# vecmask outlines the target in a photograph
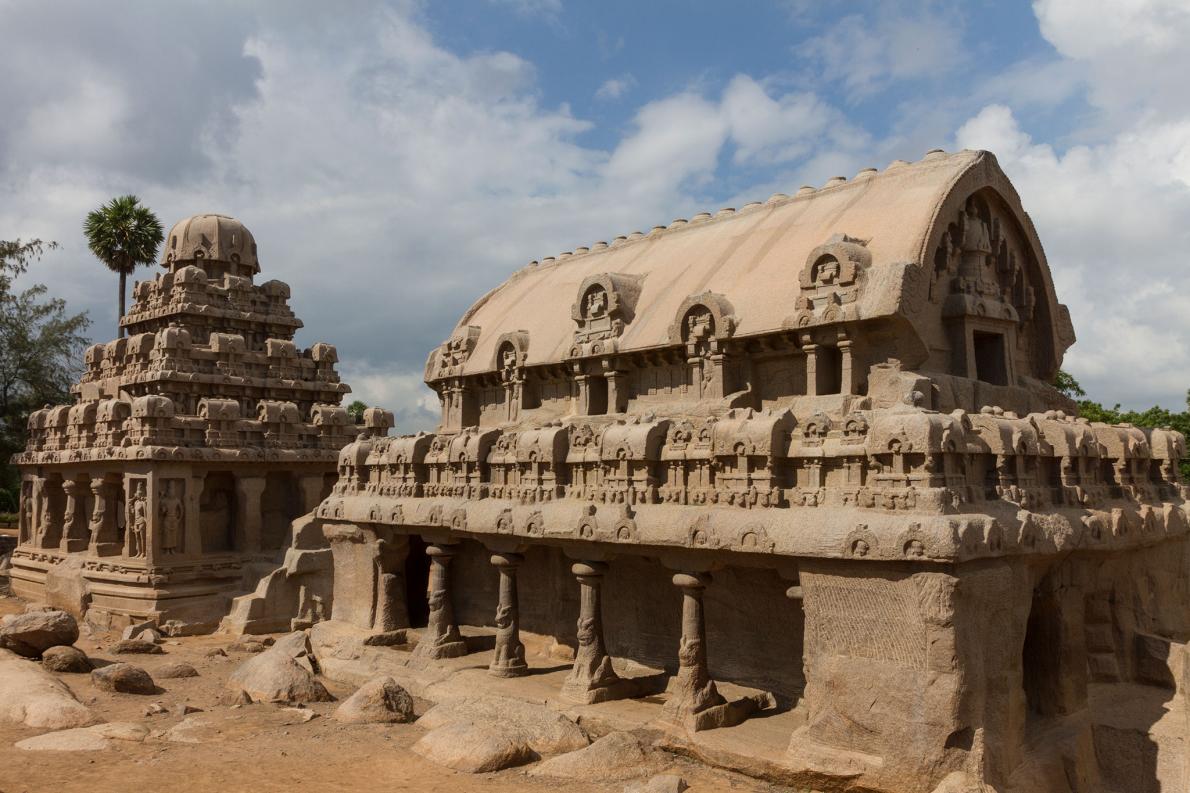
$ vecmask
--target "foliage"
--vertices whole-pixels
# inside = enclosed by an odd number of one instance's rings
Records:
[[[1145,428],[1170,428],[1190,437],[1190,390],[1187,391],[1186,400],[1187,410],[1178,413],[1156,406],[1151,407],[1143,411],[1122,410],[1118,403],[1109,408],[1091,399],[1079,398],[1087,396],[1074,377],[1060,370],[1053,384],[1059,391],[1076,400],[1079,408],[1079,415],[1091,421],[1112,424],[1126,423]],[[1180,465],[1183,479],[1190,482],[1190,460],[1183,460]]]
[[[363,402],[359,400],[355,400],[346,407],[348,415],[352,418],[353,423],[358,424],[362,424],[364,419],[364,412],[368,406]]]
[[[29,412],[46,404],[70,401],[69,387],[77,377],[83,349],[87,343],[84,333],[90,322],[85,313],[68,314],[64,299],[50,297],[45,285],[36,283],[18,291],[14,283],[44,252],[58,247],[56,243],[36,240],[0,241],[0,487],[12,494],[20,481],[15,471],[8,463],[9,457],[24,448]]]
[[[125,315],[126,279],[138,266],[152,264],[163,238],[162,224],[154,213],[133,195],[125,195],[113,199],[87,215],[84,222],[84,232],[91,252],[110,269],[119,274],[119,317]]]

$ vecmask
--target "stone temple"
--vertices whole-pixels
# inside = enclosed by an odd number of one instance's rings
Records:
[[[156,342],[115,342],[93,356],[76,405],[38,414],[28,453],[22,543],[14,560],[17,591],[39,598],[69,563],[83,566],[92,609],[119,610],[140,597],[165,614],[214,593],[282,539],[284,522],[322,497],[313,513],[294,521],[284,565],[262,579],[238,628],[307,621],[322,670],[434,665],[480,651],[493,677],[518,678],[543,662],[527,655],[522,633],[546,640],[573,664],[555,693],[570,708],[614,707],[626,697],[663,701],[657,722],[691,737],[747,730],[766,714],[788,729],[771,775],[815,789],[911,793],[992,787],[1036,791],[1134,790],[1138,778],[1190,783],[1185,732],[1190,600],[1187,488],[1177,472],[1186,441],[1178,432],[1089,423],[1050,385],[1075,337],[1036,232],[1014,189],[989,152],[933,153],[747,206],[706,213],[531,263],[475,302],[426,362],[425,379],[442,401],[437,432],[392,438],[390,413],[373,408],[359,438],[347,437],[329,347],[296,353],[280,286],[253,287],[244,247],[239,264],[168,243],[169,273],[142,287],[126,326]],[[232,295],[243,296],[231,342],[207,324]],[[87,525],[81,501],[89,490],[125,523],[97,505]],[[162,352],[186,331],[185,352]]]
[[[349,390],[335,372],[336,348],[324,343],[299,351],[292,338],[302,323],[288,307],[289,286],[279,281],[253,282],[260,271],[253,235],[236,219],[207,213],[179,221],[166,236],[158,277],[134,285],[134,304],[120,323],[128,336],[88,348],[75,404],[37,410],[31,417],[29,448],[13,460],[23,470],[19,545],[12,558],[12,587],[19,596],[56,605],[108,625],[150,620],[181,633],[215,628],[231,597],[251,589],[263,572],[274,569],[280,547],[289,544],[291,521],[312,509],[332,487],[338,450],[354,437],[355,429],[339,402]]]

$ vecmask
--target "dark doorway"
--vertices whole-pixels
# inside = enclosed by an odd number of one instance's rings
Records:
[[[820,346],[817,351],[816,372],[816,394],[821,395],[839,394],[842,389],[842,354],[838,347],[830,346]]]
[[[995,385],[1008,385],[1005,342],[1003,334],[973,331],[973,342],[977,379]]]
[[[608,383],[606,378],[600,375],[592,375],[587,378],[586,385],[588,392],[588,415],[607,415],[609,407]]]
[[[427,591],[429,579],[430,559],[426,551],[427,543],[419,535],[409,535],[409,546],[405,564],[406,601],[410,626],[414,628],[421,628],[426,626],[428,622],[429,608]]]

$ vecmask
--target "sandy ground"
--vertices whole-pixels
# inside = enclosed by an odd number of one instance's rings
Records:
[[[233,640],[223,635],[166,639],[164,655],[118,656],[153,673],[157,667],[183,660],[199,670],[196,678],[157,681],[162,691],[154,696],[111,694],[94,689],[87,674],[59,676],[102,720],[144,723],[153,733],[144,744],[121,742],[117,749],[94,752],[33,752],[16,749],[14,743],[44,731],[0,724],[0,793],[107,793],[137,793],[142,790],[194,793],[240,791],[397,791],[439,792],[572,791],[576,793],[622,793],[625,782],[547,780],[529,776],[524,768],[470,776],[436,766],[409,750],[425,732],[416,725],[342,725],[328,718],[337,703],[314,704],[310,709],[320,715],[307,723],[300,714],[275,705],[257,704],[235,708],[226,704],[224,684],[229,673],[248,655],[228,650],[228,657],[208,657],[208,649],[228,646]],[[691,792],[736,791],[744,793],[790,789],[715,770],[665,754],[663,768],[688,780]],[[195,719],[205,725],[195,733],[200,742],[192,745],[165,740],[160,734],[182,721],[180,715],[144,715],[154,701],[169,707],[183,702],[203,710]],[[85,630],[77,645],[94,659],[112,661],[118,658],[105,651],[119,636]],[[12,598],[0,598],[0,615],[22,611],[23,603]],[[342,699],[352,690],[328,683],[330,691]]]

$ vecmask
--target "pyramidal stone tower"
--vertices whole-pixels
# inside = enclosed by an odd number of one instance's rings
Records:
[[[349,390],[336,373],[337,349],[322,342],[300,351],[293,338],[302,323],[289,308],[290,286],[277,280],[256,283],[260,271],[255,238],[238,219],[204,213],[179,221],[167,234],[157,277],[134,284],[134,303],[120,323],[127,336],[87,348],[84,375],[73,388],[75,404],[44,408],[31,415],[28,447],[13,459],[22,471],[19,543],[12,560],[13,590],[21,597],[53,604],[113,626],[149,619],[179,633],[210,629],[226,614],[230,598],[251,588],[288,542],[291,521],[314,507],[334,483],[337,453],[356,433],[340,401]]]

